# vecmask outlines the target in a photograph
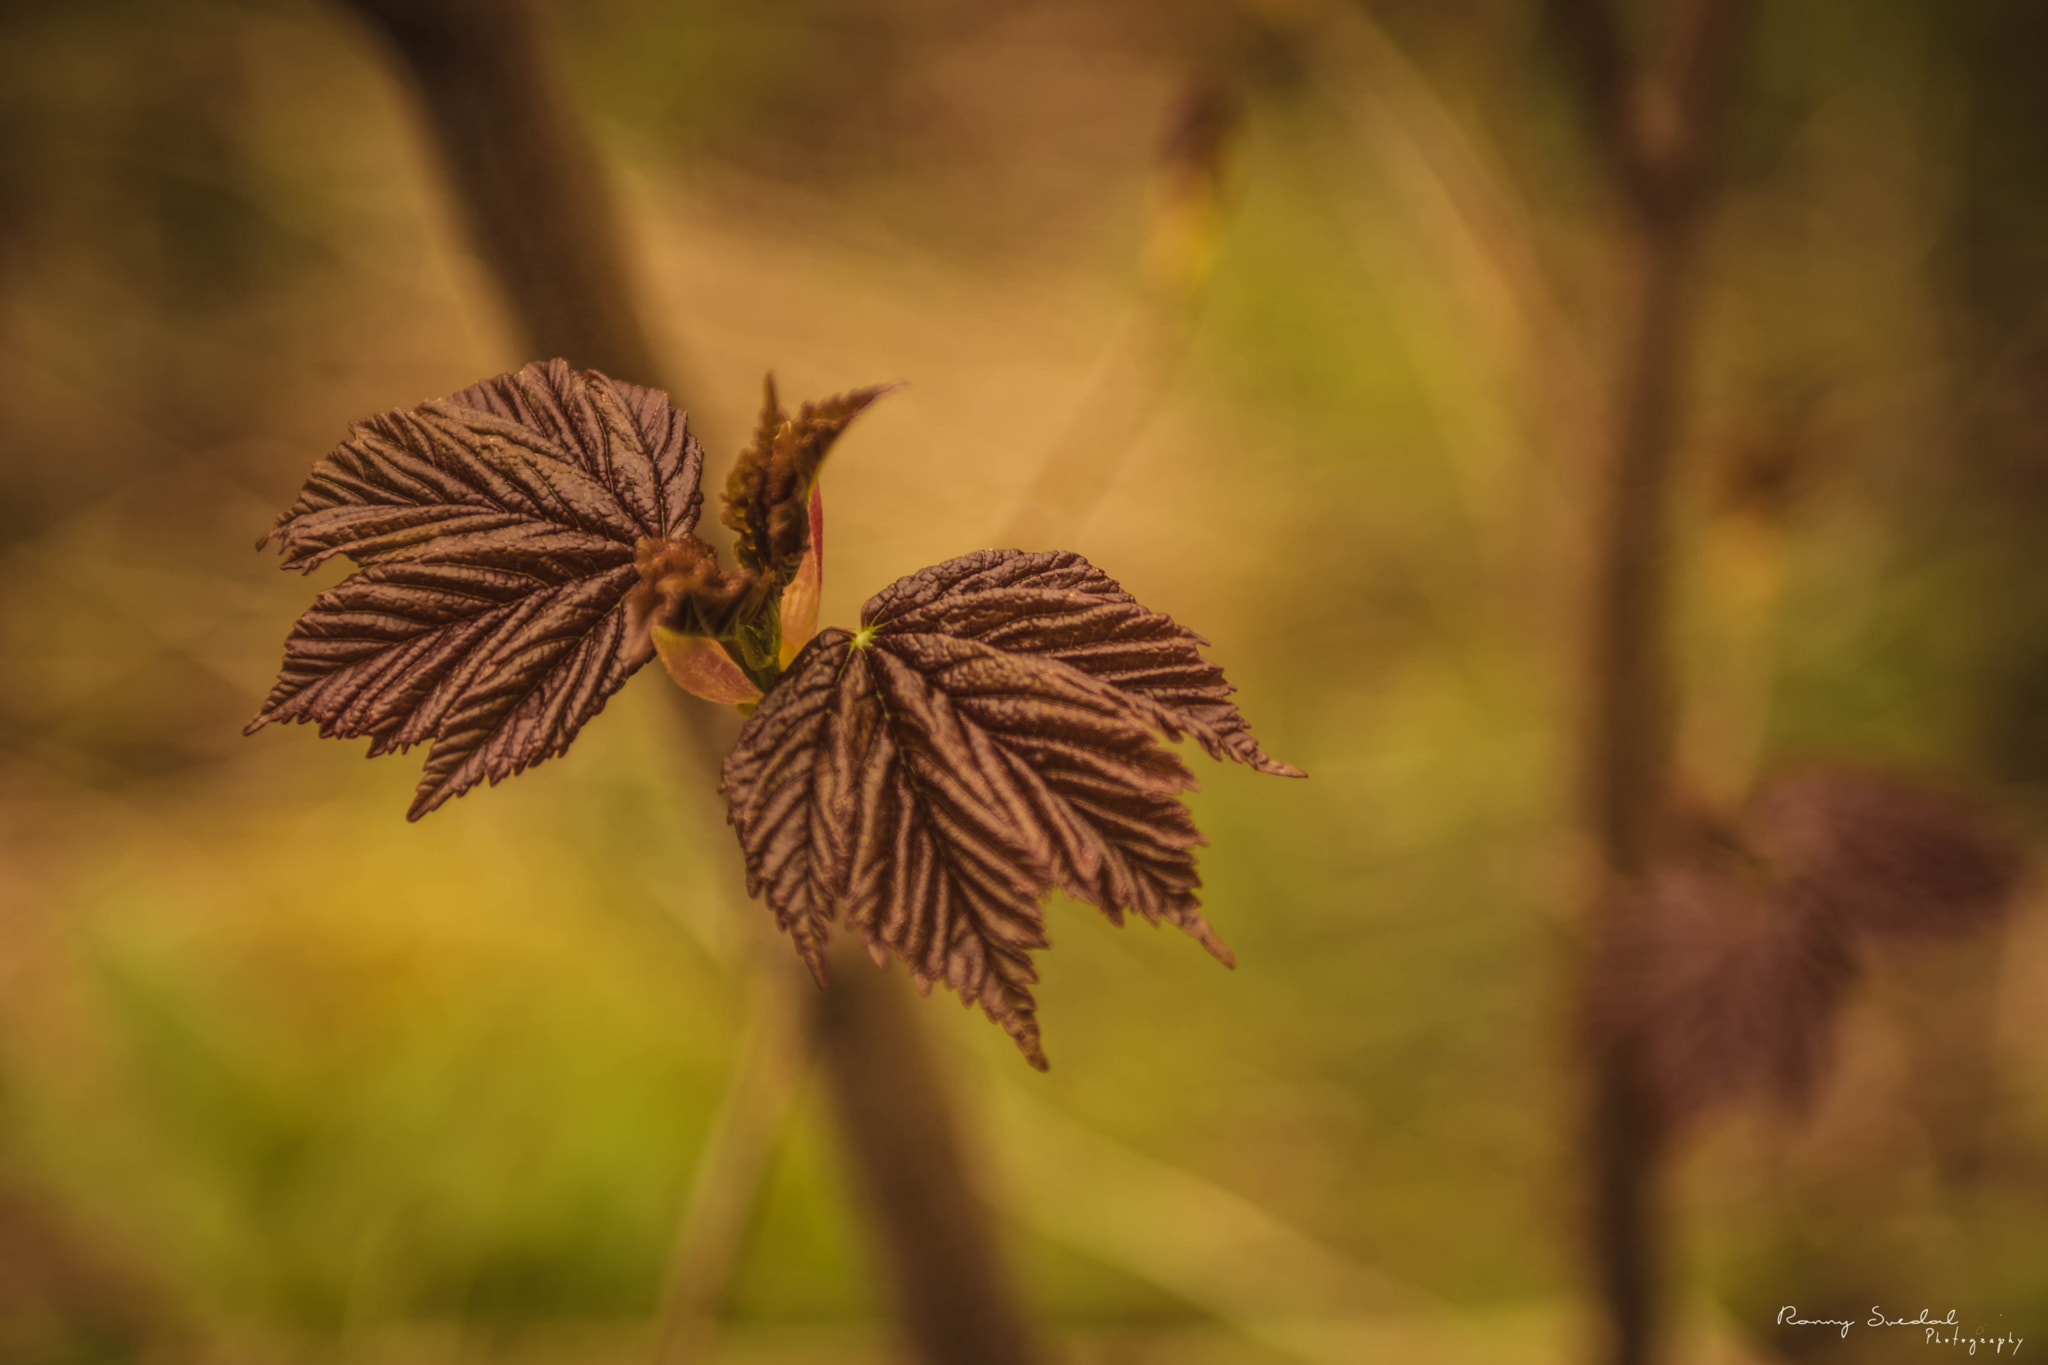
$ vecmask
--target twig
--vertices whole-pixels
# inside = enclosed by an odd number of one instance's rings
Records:
[[[1644,130],[1643,93],[1607,0],[1550,0],[1549,13],[1576,76],[1574,90],[1580,101],[1588,135],[1616,184],[1638,205],[1655,199],[1658,173]]]
[[[1624,311],[1610,401],[1603,505],[1598,512],[1585,670],[1587,714],[1581,780],[1585,821],[1598,854],[1591,937],[1596,943],[1627,906],[1629,883],[1646,871],[1667,793],[1673,725],[1667,653],[1669,509],[1690,318],[1690,268],[1711,185],[1712,152],[1740,35],[1747,29],[1748,0],[1688,0],[1672,21],[1669,68],[1659,80],[1637,75],[1606,0],[1550,0],[1550,15],[1572,65],[1589,138],[1605,160],[1623,210]],[[1591,1250],[1609,1325],[1608,1358],[1616,1365],[1645,1365],[1658,1355],[1664,1248],[1657,1202],[1664,1133],[1637,1048],[1622,1041],[1594,1049],[1587,1138],[1593,1167]]]
[[[825,1072],[859,1192],[891,1248],[906,1259],[892,1280],[899,1322],[918,1360],[953,1365],[1030,1365],[1037,1354],[997,1259],[997,1248],[956,1121],[948,1107],[931,1105],[921,1092],[944,1076],[918,1020],[901,1007],[901,975],[876,971],[863,946],[844,935],[833,948],[833,988],[822,995],[817,1027]]]
[[[409,72],[425,126],[451,188],[463,228],[496,280],[527,359],[558,356],[639,384],[657,384],[660,371],[630,290],[615,207],[595,149],[551,61],[530,7],[519,0],[343,0],[377,28]]]

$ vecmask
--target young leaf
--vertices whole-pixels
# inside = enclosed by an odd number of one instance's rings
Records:
[[[780,408],[772,376],[765,381],[764,405],[753,441],[737,460],[725,487],[722,521],[735,534],[734,555],[740,568],[769,576],[780,586],[794,578],[810,545],[812,496],[823,460],[846,426],[876,399],[896,386],[871,386],[802,405],[793,420]]]
[[[574,734],[651,654],[645,631],[628,630],[623,600],[638,579],[635,545],[687,535],[699,514],[702,451],[663,395],[555,360],[485,381],[455,395],[354,425],[349,439],[318,463],[299,498],[259,544],[280,541],[284,567],[308,570],[340,553],[363,567],[317,598],[287,639],[284,668],[249,732],[274,721],[313,722],[325,736],[371,737],[373,756],[427,741],[432,747],[408,817],[414,820],[483,780],[496,781],[563,751]]]
[[[630,618],[652,623],[655,646],[674,679],[688,690],[714,700],[752,699],[772,686],[814,631],[822,586],[823,514],[817,476],[824,456],[847,424],[892,385],[869,387],[803,406],[793,421],[779,407],[771,375],[766,385],[766,401],[754,442],[739,457],[726,486],[724,520],[736,533],[734,569],[723,570],[713,547],[693,536],[642,543],[642,584],[627,603]]]
[[[1187,713],[1146,692],[1145,680],[1184,671],[1178,628],[1142,629],[1099,675],[1055,655],[1062,644],[1099,663],[1111,657],[1098,621],[1046,619],[1048,593],[1012,578],[1008,590],[973,576],[1006,556],[975,555],[903,579],[865,605],[861,631],[825,630],[806,647],[749,721],[724,767],[724,786],[748,865],[749,880],[822,980],[827,927],[840,909],[878,957],[893,949],[924,989],[941,980],[1008,1030],[1033,1066],[1045,1066],[1030,988],[1037,977],[1028,954],[1048,943],[1039,898],[1055,887],[1098,906],[1119,924],[1125,911],[1177,924],[1229,964],[1230,953],[1199,913],[1193,851],[1202,841],[1178,796],[1195,785],[1189,770],[1154,737],[1192,734],[1235,756],[1213,712]]]

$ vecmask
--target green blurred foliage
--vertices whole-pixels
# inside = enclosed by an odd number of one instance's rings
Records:
[[[1605,207],[1529,4],[1033,4],[605,0],[544,11],[621,184],[647,311],[721,476],[769,367],[792,397],[906,378],[834,455],[825,619],[842,621],[893,576],[997,538],[1133,308],[1163,126],[1191,78],[1223,78],[1246,108],[1214,282],[1116,485],[1072,545],[1213,641],[1268,749],[1313,773],[1302,785],[1204,771],[1205,904],[1243,965],[1224,974],[1186,942],[1056,905],[1042,996],[1051,1076],[1025,1075],[1000,1034],[937,998],[924,1008],[965,1091],[1028,1298],[1075,1360],[1559,1359],[1578,1339],[1569,992],[1577,925],[1571,829],[1573,585],[1594,436],[1553,409],[1598,361],[1610,296]],[[123,1359],[195,1334],[251,1359],[636,1358],[659,1300],[674,1226],[745,1028],[754,908],[706,870],[723,822],[684,764],[663,679],[638,679],[559,761],[406,826],[411,769],[292,731],[240,738],[311,583],[279,575],[248,546],[349,421],[520,363],[377,49],[339,11],[301,0],[0,6],[0,1169],[49,1213],[0,1217],[0,1360]],[[1689,708],[1711,735],[1755,731],[1730,780],[1818,751],[1913,765],[1991,790],[2036,837],[2048,774],[2048,405],[2048,174],[2038,6],[1808,0],[1770,7],[1741,103],[1729,198],[1712,240],[1687,437],[1679,634]],[[1843,1024],[1840,1073],[1811,1116],[1731,1118],[1686,1151],[1685,1330],[1721,1357],[1827,1349],[1769,1329],[1777,1305],[1929,1304],[2048,1330],[2048,937],[2029,912],[1995,945],[1884,960]],[[782,1142],[730,1304],[732,1361],[883,1359],[884,1309],[816,1096]],[[1389,143],[1436,118],[1457,131],[1554,291],[1568,339],[1508,329]],[[1713,490],[1755,432],[1791,443],[1800,475],[1762,542],[1744,539]],[[1427,103],[1325,40],[1363,23],[1405,51]],[[1069,1205],[1142,1176],[1163,1202],[1106,1235]],[[1301,1264],[1379,1294],[1232,1287]],[[1778,595],[1747,617],[1725,574],[1762,554]]]

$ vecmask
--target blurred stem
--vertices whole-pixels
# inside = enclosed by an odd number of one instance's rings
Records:
[[[1609,422],[1589,605],[1582,784],[1584,816],[1598,859],[1590,941],[1597,944],[1631,907],[1630,886],[1647,872],[1668,789],[1672,727],[1668,653],[1670,501],[1691,320],[1691,266],[1709,205],[1710,167],[1740,34],[1747,27],[1748,0],[1685,0],[1670,17],[1671,50],[1659,79],[1647,79],[1627,53],[1621,32],[1605,0],[1550,0],[1551,17],[1570,61],[1591,142],[1605,164],[1624,219],[1618,275],[1625,291],[1609,400]],[[1665,1255],[1658,1186],[1666,1139],[1641,1055],[1632,1041],[1600,1046],[1592,1057],[1587,1139],[1591,1164],[1591,1252],[1609,1330],[1605,1357],[1615,1365],[1646,1365],[1661,1353],[1660,1299]]]
[[[926,1097],[947,1088],[945,1076],[917,1020],[905,1007],[903,977],[877,971],[862,946],[843,936],[834,947],[832,988],[822,995],[816,1018],[818,1042],[855,1182],[884,1242],[913,1258],[893,1279],[898,1320],[917,1360],[958,1365],[1027,1365],[1037,1357],[1001,1269],[985,1209],[979,1200],[961,1133],[947,1108],[930,1104]]]
[[[529,6],[521,0],[341,0],[378,30],[413,81],[426,131],[438,151],[467,232],[503,296],[528,358],[559,356],[635,382],[657,384],[660,372],[639,319],[614,212],[594,146],[564,91]],[[925,1365],[974,1365],[1029,1360],[1024,1320],[994,1252],[995,1236],[958,1153],[952,1094],[928,1056],[902,980],[848,972],[816,1009],[848,1153],[876,1210],[881,1246],[910,1337]],[[774,1134],[774,1078],[743,1067],[725,1106],[724,1126],[699,1180],[701,1221],[686,1220],[667,1302],[690,1319],[662,1335],[665,1361],[702,1348],[739,1240],[731,1226],[753,1206]],[[681,702],[707,788],[714,785],[733,731],[729,712],[683,698]],[[731,884],[739,877],[737,851],[730,841],[713,841]],[[764,1068],[786,1065],[765,1045],[754,1050]],[[712,1191],[705,1184],[730,1180],[736,1188]]]
[[[1585,801],[1599,859],[1592,917],[1595,943],[1613,918],[1629,911],[1628,885],[1646,872],[1655,825],[1666,795],[1670,724],[1665,632],[1667,511],[1680,354],[1684,244],[1658,236],[1631,243],[1631,313],[1621,334],[1622,361],[1617,370],[1616,417],[1601,523],[1596,531],[1592,635],[1587,666],[1591,720],[1586,737]],[[1588,1147],[1592,1170],[1592,1249],[1597,1285],[1609,1321],[1609,1359],[1616,1365],[1644,1365],[1657,1357],[1664,1260],[1658,1181],[1664,1142],[1643,1060],[1630,1038],[1607,1043],[1594,1053]]]
[[[465,232],[497,283],[527,360],[557,356],[637,384],[660,382],[654,352],[634,304],[614,203],[594,147],[539,34],[533,10],[522,0],[343,0],[378,29],[410,74],[424,124],[452,193]]]

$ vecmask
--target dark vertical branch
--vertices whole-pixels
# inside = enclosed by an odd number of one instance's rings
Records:
[[[846,938],[835,957],[833,986],[824,996],[818,1018],[819,1041],[854,1180],[883,1241],[910,1259],[899,1265],[892,1285],[901,1329],[917,1360],[958,1365],[1029,1365],[1036,1353],[1021,1327],[1022,1318],[1000,1264],[985,1211],[977,1200],[961,1134],[946,1107],[932,1105],[925,1091],[943,1075],[918,1022],[905,1008],[903,976],[877,971],[861,946]]]
[[[1610,400],[1611,446],[1595,546],[1586,694],[1590,715],[1584,742],[1583,801],[1598,855],[1591,941],[1600,942],[1617,916],[1628,912],[1627,886],[1645,870],[1667,779],[1672,727],[1665,640],[1667,523],[1685,311],[1683,251],[1669,236],[1638,229],[1624,248],[1632,258],[1623,274],[1631,289]],[[1607,1313],[1612,1365],[1642,1365],[1655,1358],[1665,1257],[1658,1183],[1664,1141],[1642,1058],[1631,1040],[1608,1040],[1593,1056],[1587,1139],[1591,1168],[1590,1231],[1595,1284]]]
[[[343,0],[381,33],[413,79],[423,117],[456,197],[466,231],[489,268],[521,335],[528,356],[558,356],[638,382],[660,384],[660,374],[637,310],[615,218],[595,153],[553,71],[530,9],[520,0]],[[925,1044],[902,979],[850,971],[818,1004],[817,1022],[849,1156],[874,1211],[882,1250],[910,1338],[925,1365],[1002,1365],[1030,1360],[1024,1321],[995,1254],[995,1236],[965,1171],[948,1087]],[[686,715],[709,788],[731,739],[729,715],[690,700]],[[664,1361],[683,1360],[700,1348],[685,1330],[664,1343]],[[698,1315],[707,1309],[685,1284],[671,1293]],[[737,851],[727,843],[728,876],[738,886]]]
[[[1582,105],[1587,134],[1619,189],[1631,200],[1639,203],[1651,196],[1654,171],[1643,151],[1642,92],[1622,35],[1605,0],[1550,0],[1548,13],[1575,79],[1575,92]]]
[[[1674,718],[1667,652],[1669,520],[1692,311],[1689,287],[1698,235],[1707,215],[1713,156],[1735,56],[1748,19],[1748,0],[1690,0],[1672,17],[1666,67],[1655,81],[1639,76],[1605,0],[1551,0],[1552,22],[1574,72],[1589,137],[1607,166],[1620,211],[1622,315],[1608,401],[1608,429],[1590,589],[1584,696],[1587,707],[1581,776],[1583,817],[1598,856],[1591,939],[1601,941],[1630,906],[1629,886],[1646,870],[1667,793]],[[1665,1136],[1638,1049],[1626,1040],[1598,1046],[1593,1054],[1587,1137],[1591,1166],[1590,1232],[1595,1275],[1610,1329],[1607,1358],[1616,1365],[1644,1365],[1658,1355],[1664,1255],[1658,1185]]]
[[[1696,194],[1711,188],[1730,103],[1728,94],[1745,39],[1752,26],[1752,0],[1694,0],[1681,9],[1673,26],[1669,58],[1670,84],[1683,137],[1681,174],[1690,181]]]
[[[614,205],[590,140],[538,35],[532,9],[516,0],[345,0],[379,30],[408,72],[443,173],[448,179],[466,233],[498,284],[528,359],[558,356],[635,383],[658,384],[657,364],[630,290]]]

